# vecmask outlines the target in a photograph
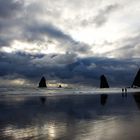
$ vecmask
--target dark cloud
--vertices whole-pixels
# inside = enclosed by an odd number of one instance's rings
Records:
[[[11,42],[14,40],[21,38],[19,34],[20,34],[22,25],[23,25],[22,21],[22,17],[24,9],[24,1],[22,0],[21,1],[15,0],[0,0],[0,47],[3,46],[10,46]]]
[[[75,40],[69,35],[61,30],[55,26],[49,23],[46,22],[43,24],[38,23],[34,24],[28,25],[25,32],[24,36],[30,40],[34,41],[35,40],[42,41],[46,38],[44,37],[49,37],[49,38],[57,40],[61,45],[61,47],[65,47],[63,48],[68,52],[75,52],[86,53],[90,51],[90,46],[84,43],[80,42],[79,42]]]
[[[6,17],[1,19],[0,20],[0,32],[1,30],[0,37],[0,45],[1,47],[6,46],[11,46],[12,43],[16,40],[23,42],[38,43],[43,43],[48,42],[46,43],[51,44],[46,40],[52,40],[53,42],[57,41],[59,45],[56,46],[59,47],[60,47],[67,52],[87,53],[90,51],[90,47],[86,44],[75,40],[65,31],[60,30],[60,29],[51,23],[47,22],[39,21],[37,17],[35,16],[36,15],[32,16],[33,11],[30,11],[30,15],[28,12],[30,5],[25,7],[23,2],[15,1],[13,0],[9,2],[9,0],[6,2],[0,1],[1,5],[3,5],[3,7],[8,7],[12,9],[11,12],[3,10],[4,8],[0,9],[4,11],[1,13],[1,17]],[[20,16],[15,17],[18,13]],[[10,16],[12,17],[14,18],[10,18]]]
[[[32,24],[28,26],[27,26],[26,30],[27,34],[30,34],[26,36],[28,36],[32,37],[34,39],[39,39],[41,35],[42,39],[44,36],[44,35],[48,35],[49,36],[57,39],[68,40],[72,40],[70,36],[64,33],[60,30],[54,26],[50,24],[46,23],[43,24],[39,23],[34,23],[32,26]]]
[[[98,28],[99,27],[105,24],[107,21],[109,17],[110,13],[111,13],[117,9],[118,7],[118,5],[110,5],[106,7],[105,8],[105,9],[99,11],[98,15],[96,15],[95,19],[94,17],[95,24]]]
[[[10,41],[9,39],[2,36],[0,36],[0,46],[8,46]]]
[[[16,17],[17,11],[21,10],[21,9],[23,5],[23,1],[21,0],[22,1],[12,0],[0,0],[0,18],[11,18]]]
[[[136,73],[138,69],[138,65],[139,59],[132,60],[130,59],[119,60],[103,58],[94,58],[96,57],[84,58],[83,59],[76,57],[78,58],[74,61],[70,63],[66,61],[64,65],[58,64],[47,65],[47,61],[45,65],[43,65],[43,64],[39,66],[34,63],[33,62],[34,59],[40,59],[44,57],[39,55],[34,56],[18,53],[20,54],[1,54],[0,57],[0,63],[1,67],[0,72],[1,77],[5,77],[7,75],[16,75],[16,79],[17,77],[21,78],[21,77],[31,81],[37,84],[41,76],[44,75],[47,77],[47,80],[55,80],[61,82],[80,85],[97,86],[99,85],[99,78],[101,74],[105,74],[106,75],[111,86],[130,86]],[[61,56],[56,58],[62,60],[64,56]],[[50,62],[52,58],[51,55],[48,58],[50,57]]]
[[[117,4],[112,4],[114,5],[109,5],[105,7],[104,8],[104,9],[99,10],[98,14],[94,17],[87,20],[84,20],[82,21],[82,25],[87,26],[89,24],[94,24],[97,26],[95,27],[100,27],[105,24],[108,20],[110,16],[110,14],[119,8],[119,5]]]
[[[106,53],[105,55],[113,55],[120,58],[139,58],[140,50],[140,42],[139,44],[140,40],[140,34],[138,33],[137,35],[133,36],[128,36],[121,40],[118,41],[120,42],[113,43],[117,45],[118,46],[114,49]]]

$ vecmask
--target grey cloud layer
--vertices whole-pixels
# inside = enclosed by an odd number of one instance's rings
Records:
[[[109,21],[113,19],[115,12],[120,13],[116,16],[120,21],[127,22],[122,17],[119,19],[120,15],[122,14],[120,8],[124,3],[120,1],[119,5],[117,1],[113,0],[106,2],[86,0],[75,0],[47,1],[43,0],[37,1],[30,1],[26,0],[22,1],[18,0],[0,0],[0,49],[6,46],[11,48],[15,40],[32,44],[33,43],[40,43],[50,45],[52,42],[60,51],[53,54],[48,54],[46,55],[38,53],[34,56],[31,52],[27,54],[22,50],[21,52],[9,53],[4,53],[4,52],[0,54],[0,75],[3,77],[9,78],[14,75],[12,78],[22,77],[29,80],[37,82],[40,78],[43,75],[47,76],[48,80],[56,79],[63,82],[68,83],[73,83],[89,85],[93,86],[97,86],[99,82],[99,78],[101,74],[106,74],[109,80],[112,85],[130,85],[131,81],[134,77],[136,71],[137,71],[140,60],[139,61],[140,47],[140,39],[139,25],[136,32],[128,32],[129,34],[122,39],[118,39],[116,43],[112,41],[110,44],[104,44],[99,46],[102,51],[103,45],[111,45],[116,47],[111,52],[104,53],[98,57],[88,57],[96,54],[92,53],[91,49],[94,50],[94,46],[95,45],[91,46],[83,42],[77,41],[72,35],[72,31],[76,32],[78,30],[80,36],[80,32],[88,27],[92,27],[92,24],[94,30],[103,28]],[[112,59],[104,58],[112,55],[118,58],[122,58],[121,60],[117,59]],[[61,50],[65,50],[63,54],[60,54]],[[84,53],[84,58],[79,57]],[[122,35],[125,31],[125,27],[122,33]],[[138,0],[136,5],[139,5]],[[129,22],[126,24],[132,24]],[[125,5],[127,2],[125,0]],[[89,34],[85,34],[85,36]],[[129,15],[129,8],[128,13]]]
[[[90,51],[90,47],[86,44],[81,42],[75,41],[69,34],[64,31],[61,30],[52,23],[50,23],[46,21],[38,20],[36,16],[30,17],[32,16],[32,12],[34,11],[30,11],[31,13],[30,12],[31,15],[28,15],[29,10],[30,6],[25,6],[24,3],[22,4],[18,1],[15,2],[14,0],[13,1],[3,2],[2,0],[3,7],[11,7],[11,11],[1,9],[3,14],[2,14],[4,18],[0,19],[0,27],[1,31],[0,38],[0,45],[3,46],[10,46],[15,40],[31,42],[39,42],[44,43],[47,41],[44,39],[48,38],[48,40],[52,40],[59,42],[60,46],[67,52],[75,52],[85,53],[89,51]],[[16,14],[19,14],[20,12],[20,16],[16,17]],[[11,18],[10,20],[10,17],[14,17],[16,18]]]
[[[105,9],[99,11],[98,15],[94,18],[95,25],[98,27],[102,26],[103,25],[107,22],[108,19],[110,14],[112,13],[110,12],[116,11],[114,10],[118,9],[119,5],[117,4],[113,4],[115,5],[110,5],[106,7],[105,8]]]
[[[60,42],[61,43],[61,47],[65,47],[63,48],[67,51],[65,52],[73,52],[88,53],[86,52],[90,51],[90,46],[87,45],[87,44],[80,42],[76,41],[69,35],[63,32],[59,29],[51,24],[46,23],[44,24],[40,24],[36,23],[38,24],[32,25],[30,27],[30,24],[27,28],[25,33],[26,35],[24,36],[29,36],[31,40],[43,40],[46,36],[52,38],[50,39],[54,39]]]
[[[16,16],[15,14],[18,14],[16,12],[21,10],[23,5],[23,4],[22,0],[21,1],[9,0],[0,0],[0,18],[13,18],[13,15]]]
[[[98,14],[93,17],[89,18],[88,20],[84,20],[82,21],[82,25],[87,26],[90,24],[94,24],[97,26],[95,27],[100,27],[106,23],[111,13],[118,9],[119,7],[119,5],[117,4],[113,4],[115,5],[109,5],[98,11]]]
[[[24,2],[21,0],[22,1],[10,0],[0,0],[0,47],[5,46],[10,46],[13,41],[17,39],[22,38],[21,36],[20,38],[20,33],[22,29],[21,30],[22,26],[22,19],[24,8]]]
[[[113,50],[106,53],[107,56],[108,54],[108,56],[113,54],[115,56],[119,58],[131,58],[131,59],[135,58],[139,58],[140,50],[140,34],[136,34],[138,35],[131,36],[127,36],[127,37],[123,39],[118,42],[116,42],[116,46],[116,48]],[[119,47],[117,47],[117,46],[121,46]]]

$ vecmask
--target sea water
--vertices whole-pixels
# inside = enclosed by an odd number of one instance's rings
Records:
[[[134,95],[139,93],[139,89],[128,89],[128,93],[122,93],[120,88],[106,89],[90,88],[78,89],[56,89],[52,88],[48,89],[28,88],[0,88],[0,140],[133,140],[140,140],[140,97]]]

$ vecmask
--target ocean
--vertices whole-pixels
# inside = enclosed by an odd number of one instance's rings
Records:
[[[139,89],[128,89],[128,92],[122,94],[121,88],[100,89],[96,88],[72,89],[62,89],[64,88],[56,89],[52,88],[48,89],[30,88],[16,88],[0,88],[0,140],[133,140],[140,140],[140,102]]]

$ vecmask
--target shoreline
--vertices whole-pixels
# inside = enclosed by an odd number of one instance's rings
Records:
[[[32,91],[28,90],[18,91],[20,90],[16,90],[12,91],[4,91],[0,93],[1,98],[2,97],[7,96],[28,96],[26,97],[30,96],[33,97],[37,96],[41,97],[39,96],[47,96],[45,97],[54,96],[77,96],[88,95],[86,96],[91,95],[98,95],[105,94],[109,95],[126,94],[124,93],[128,94],[132,94],[137,93],[135,94],[139,93],[140,95],[140,90],[128,90],[127,92],[123,92],[116,90],[117,91],[113,90],[87,90],[89,91],[83,90],[39,90],[35,91],[37,90]]]

